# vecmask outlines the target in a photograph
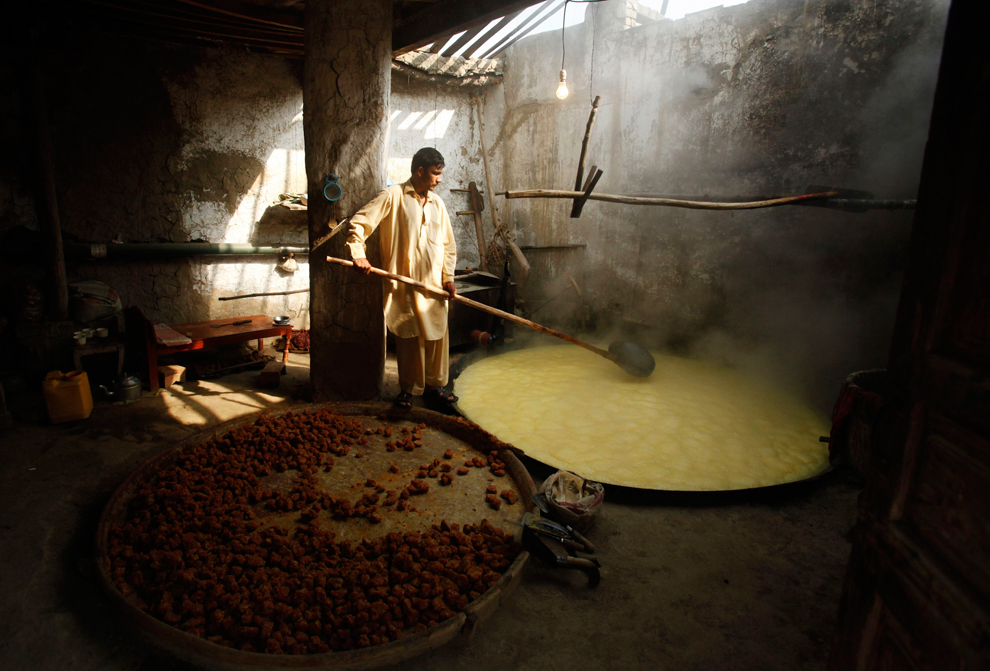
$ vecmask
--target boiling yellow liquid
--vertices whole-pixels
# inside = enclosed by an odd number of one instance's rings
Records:
[[[599,482],[641,488],[680,491],[709,491],[743,489],[793,482],[819,474],[828,466],[828,448],[817,439],[828,432],[828,425],[819,414],[787,394],[719,365],[653,353],[658,366],[650,378],[634,378],[606,359],[578,347],[535,347],[490,357],[468,367],[455,382],[461,413],[487,430],[537,460]]]

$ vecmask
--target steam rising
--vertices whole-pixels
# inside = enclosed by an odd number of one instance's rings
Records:
[[[934,91],[948,0],[893,0],[881,6],[820,0],[803,16],[801,3],[754,0],[693,18],[610,33],[599,22],[592,92],[603,97],[587,161],[605,169],[597,191],[729,198],[795,194],[814,184],[871,192],[879,199],[915,198]],[[721,362],[773,380],[827,412],[844,377],[854,371],[886,365],[913,212],[874,211],[858,214],[804,206],[726,213],[588,203],[580,220],[566,219],[571,204],[512,200],[512,215],[527,244],[587,243],[586,262],[582,280],[597,343],[627,337],[649,347]],[[547,114],[527,97],[539,85],[531,68],[554,44],[536,38],[507,57],[505,127],[518,128],[504,150],[508,189],[553,186],[523,181],[551,173],[564,184],[571,180],[588,107],[588,82],[575,62],[575,101],[556,107],[557,132],[533,130]],[[533,304],[560,291],[567,279],[551,270],[523,290]],[[574,56],[589,71],[591,31],[585,23],[585,53]],[[558,325],[577,329],[586,323],[558,318]],[[561,221],[566,221],[566,240],[560,240]],[[549,309],[540,316],[561,316]]]

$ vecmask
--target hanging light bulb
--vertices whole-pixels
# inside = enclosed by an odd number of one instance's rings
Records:
[[[563,100],[569,95],[569,90],[566,81],[566,70],[561,68],[559,75],[559,84],[556,90],[556,98]]]

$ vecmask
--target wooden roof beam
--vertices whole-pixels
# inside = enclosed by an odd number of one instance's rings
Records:
[[[303,32],[303,12],[282,12],[255,6],[249,6],[229,0],[176,0],[182,3],[198,7],[213,12],[274,26],[296,30]]]
[[[393,28],[393,55],[399,55],[416,49],[441,39],[448,39],[456,33],[485,25],[493,20],[514,12],[520,11],[532,5],[539,4],[540,0],[476,0],[472,3],[461,0],[440,0],[432,8],[421,10],[408,18],[397,21]]]
[[[507,15],[489,29],[485,31],[477,41],[472,44],[472,49],[476,49],[484,45],[489,39],[500,31],[520,14],[522,10]],[[458,50],[453,48],[450,50],[445,50],[444,55],[452,55]],[[483,27],[477,30],[483,30]],[[460,48],[462,44],[456,47]]]

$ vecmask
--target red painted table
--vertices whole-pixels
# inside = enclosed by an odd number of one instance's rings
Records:
[[[168,327],[179,334],[188,338],[190,342],[179,344],[161,344],[155,337],[154,327],[145,330],[146,334],[149,385],[152,392],[158,390],[158,356],[202,349],[257,339],[259,351],[263,350],[264,338],[271,337],[285,336],[287,340],[291,337],[292,325],[275,325],[270,317],[262,315],[244,317],[230,317],[222,319],[171,325]],[[283,363],[287,362],[289,347],[283,353]],[[231,323],[245,320],[251,320],[245,324],[235,325]]]

